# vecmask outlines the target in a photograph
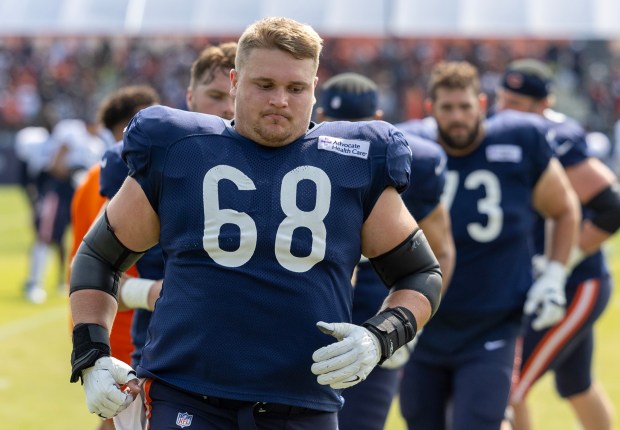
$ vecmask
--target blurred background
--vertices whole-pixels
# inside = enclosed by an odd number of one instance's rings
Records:
[[[172,2],[163,0],[0,0],[0,183],[12,183],[18,179],[14,148],[15,133],[23,127],[76,117],[93,110],[104,97],[116,88],[128,84],[150,84],[160,92],[163,104],[184,109],[191,62],[207,44],[236,39],[248,24],[265,16],[284,15],[310,24],[326,39],[319,74],[322,81],[337,73],[350,70],[366,74],[381,85],[381,105],[389,122],[422,117],[426,78],[432,65],[441,60],[468,60],[480,68],[484,91],[491,97],[506,64],[517,57],[535,57],[548,63],[556,73],[555,90],[558,110],[576,118],[590,131],[601,132],[616,148],[619,131],[614,131],[620,112],[620,4],[618,0],[573,0],[569,8],[563,0],[435,0],[350,0],[299,2],[284,0],[176,0]]]
[[[491,100],[506,65],[515,58],[532,57],[545,61],[555,72],[556,109],[577,119],[600,142],[601,156],[618,174],[620,143],[620,0],[484,0],[172,0],[0,0],[0,275],[0,427],[27,430],[94,429],[99,419],[87,412],[81,387],[68,383],[70,346],[67,301],[65,291],[36,306],[24,300],[22,286],[28,272],[28,257],[33,238],[30,208],[19,185],[25,171],[15,148],[19,131],[31,126],[51,127],[62,119],[91,119],[99,103],[117,88],[131,84],[149,84],[158,91],[163,105],[184,109],[191,63],[206,45],[237,39],[245,26],[265,16],[286,16],[312,25],[326,41],[318,74],[322,83],[336,73],[351,71],[365,74],[380,84],[381,106],[388,122],[425,117],[423,102],[429,71],[440,60],[467,60],[479,67],[483,88]],[[620,369],[617,365],[620,300],[617,294],[597,329],[599,338],[595,368],[620,414]],[[549,377],[534,392],[533,403],[541,404],[533,418],[538,428],[548,430],[577,428],[567,405],[559,402]],[[620,236],[608,252],[616,277],[620,276]],[[406,428],[395,408],[386,427],[395,430]],[[49,290],[64,267],[54,265],[45,280]]]

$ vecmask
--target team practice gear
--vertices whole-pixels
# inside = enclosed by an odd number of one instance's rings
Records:
[[[409,310],[403,307],[388,308],[366,321],[361,326],[345,323],[332,323],[318,322],[317,327],[324,333],[334,336],[340,341],[321,348],[313,354],[312,372],[318,376],[317,381],[323,385],[329,385],[333,388],[346,388],[354,385],[364,380],[376,365],[382,363],[389,358],[401,347],[414,339],[417,329],[417,324],[414,316]]]
[[[74,258],[73,267],[70,282],[70,294],[80,289],[97,289],[105,292],[117,298],[119,281],[121,274],[129,269],[144,253],[137,253],[126,248],[118,239],[109,223],[106,212],[104,215],[98,218],[84,238]]]
[[[422,328],[414,338],[404,346],[396,350],[392,355],[392,356],[381,363],[380,366],[385,369],[398,369],[402,367],[406,364],[414,350],[420,335],[422,332]]]
[[[532,323],[532,328],[536,330],[541,330],[554,325],[564,317],[565,311],[566,299],[564,289],[566,278],[566,274],[565,267],[558,262],[552,261],[547,264],[544,271],[534,283],[528,292],[523,312],[527,315],[537,314]]]
[[[383,255],[369,259],[386,286],[395,290],[411,290],[419,292],[428,299],[432,309],[432,316],[437,311],[441,298],[442,277],[439,264],[422,230],[417,229],[403,242]]]
[[[318,376],[317,381],[322,385],[329,385],[336,390],[350,387],[364,380],[381,359],[381,347],[378,339],[367,328],[347,323],[326,323],[321,321],[317,323],[317,327],[324,333],[335,337],[338,341],[315,351],[312,357],[315,362],[311,368],[313,373]]]
[[[108,419],[113,417],[128,407],[134,399],[132,395],[125,390],[121,390],[121,387],[133,379],[137,379],[135,371],[127,364],[112,357],[100,357],[92,367],[82,370],[82,377],[88,410],[102,418]]]

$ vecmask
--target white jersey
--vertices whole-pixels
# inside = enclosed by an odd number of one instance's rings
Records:
[[[65,163],[68,170],[86,169],[99,161],[107,147],[107,143],[101,135],[95,135],[90,133],[82,120],[74,119],[67,119],[59,122],[55,127],[52,133],[51,139],[55,150],[65,145],[68,149]]]
[[[28,174],[33,177],[40,173],[50,160],[50,146],[48,143],[50,136],[49,132],[46,128],[31,126],[21,130],[16,134],[15,149],[16,157],[27,165]]]

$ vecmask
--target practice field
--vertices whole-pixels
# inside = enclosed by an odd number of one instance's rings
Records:
[[[87,412],[83,391],[79,384],[70,384],[70,345],[67,298],[56,292],[55,264],[50,260],[46,289],[49,295],[47,303],[37,306],[23,300],[21,289],[27,273],[28,249],[32,241],[29,210],[20,189],[15,187],[0,187],[0,272],[2,279],[0,286],[0,428],[23,430],[88,430],[96,428],[99,419]],[[620,367],[617,362],[620,351],[620,297],[615,294],[610,305],[597,327],[597,354],[595,358],[595,370],[598,381],[604,385],[615,406],[616,411],[620,411]],[[567,405],[559,400],[552,387],[552,380],[546,376],[534,389],[530,401],[533,406],[535,428],[542,430],[572,430],[578,428]],[[620,280],[620,234],[607,250],[614,267],[615,278]],[[395,402],[386,429],[405,430]]]

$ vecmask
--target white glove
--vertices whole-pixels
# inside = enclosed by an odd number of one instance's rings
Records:
[[[541,330],[552,326],[558,322],[564,317],[565,311],[566,300],[564,288],[566,279],[566,273],[565,268],[561,263],[554,261],[550,261],[547,265],[544,271],[529,289],[524,308],[524,312],[527,316],[537,312],[537,316],[532,322],[532,328],[535,330]]]
[[[395,351],[390,358],[387,359],[379,366],[386,369],[397,369],[405,365],[409,359],[418,341],[419,335],[423,332],[420,330],[412,340]]]
[[[317,323],[317,327],[324,333],[335,337],[338,341],[315,351],[312,357],[315,363],[311,367],[312,372],[318,376],[317,380],[320,385],[329,385],[335,389],[348,388],[364,380],[381,359],[381,348],[378,339],[369,331],[363,327],[347,323],[326,323],[321,321]]]
[[[116,415],[128,407],[134,399],[132,395],[127,392],[121,391],[120,387],[132,380],[137,379],[135,371],[130,366],[123,362],[112,357],[106,356],[98,359],[93,366],[82,370],[82,377],[88,410],[102,418],[108,419]]]
[[[535,281],[543,274],[546,269],[549,262],[548,258],[544,255],[537,254],[532,257],[532,261],[533,277]]]

